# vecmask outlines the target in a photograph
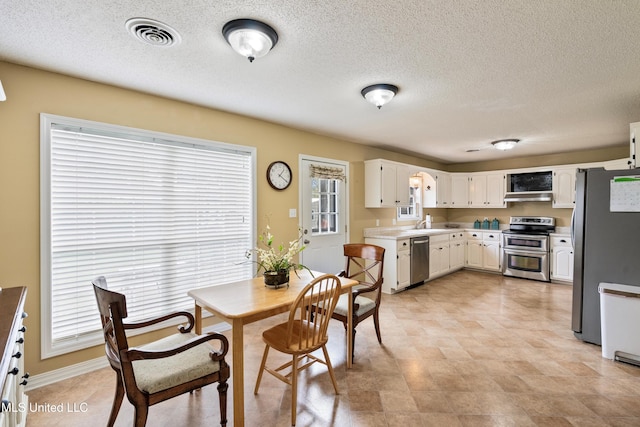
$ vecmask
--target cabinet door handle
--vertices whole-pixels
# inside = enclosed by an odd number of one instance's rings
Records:
[[[560,242],[564,243],[568,242],[564,239],[561,239]]]

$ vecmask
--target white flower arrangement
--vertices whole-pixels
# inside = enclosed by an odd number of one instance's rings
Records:
[[[265,246],[247,250],[246,256],[249,260],[255,252],[257,256],[258,273],[261,269],[265,272],[288,272],[291,270],[305,269],[310,271],[307,267],[301,264],[294,262],[294,257],[304,250],[305,246],[301,245],[302,233],[300,229],[298,238],[289,242],[287,248],[282,243],[278,246],[274,245],[274,237],[270,231],[268,224],[259,237],[259,241]]]

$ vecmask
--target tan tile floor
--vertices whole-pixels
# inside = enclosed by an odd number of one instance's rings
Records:
[[[340,395],[334,395],[328,376],[320,365],[303,374],[298,402],[298,426],[640,426],[640,368],[603,359],[600,348],[575,339],[570,329],[571,287],[503,277],[499,275],[461,271],[396,295],[384,295],[381,310],[382,346],[378,345],[371,320],[359,325],[356,341],[356,362],[353,369],[345,369],[344,329],[339,322],[332,322],[329,349],[338,379]],[[27,426],[103,426],[107,420],[115,381],[113,372],[108,368],[28,392],[32,404],[86,404],[87,412],[29,413]],[[259,395],[252,394],[263,346],[259,332],[283,318],[279,317],[250,325],[246,330],[246,427],[290,425],[290,387],[265,374]],[[151,407],[147,426],[219,426],[219,413],[215,385]],[[131,426],[133,408],[125,399],[117,421],[117,426]],[[228,425],[233,425],[230,397]]]

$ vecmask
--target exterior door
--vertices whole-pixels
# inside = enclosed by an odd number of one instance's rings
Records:
[[[303,242],[306,247],[300,254],[300,262],[311,269],[325,273],[338,274],[344,267],[343,244],[348,243],[348,215],[346,178],[348,174],[348,163],[328,159],[300,156],[300,225],[303,231]]]

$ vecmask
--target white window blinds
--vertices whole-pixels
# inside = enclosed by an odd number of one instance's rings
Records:
[[[254,178],[253,152],[205,142],[197,143],[87,128],[51,122],[49,156],[50,202],[49,223],[50,253],[49,279],[42,286],[49,287],[51,355],[73,349],[88,336],[96,337],[101,327],[90,280],[104,274],[110,289],[126,294],[130,322],[194,307],[186,292],[190,289],[244,279],[252,276],[252,265],[246,262],[245,251],[253,246]]]

